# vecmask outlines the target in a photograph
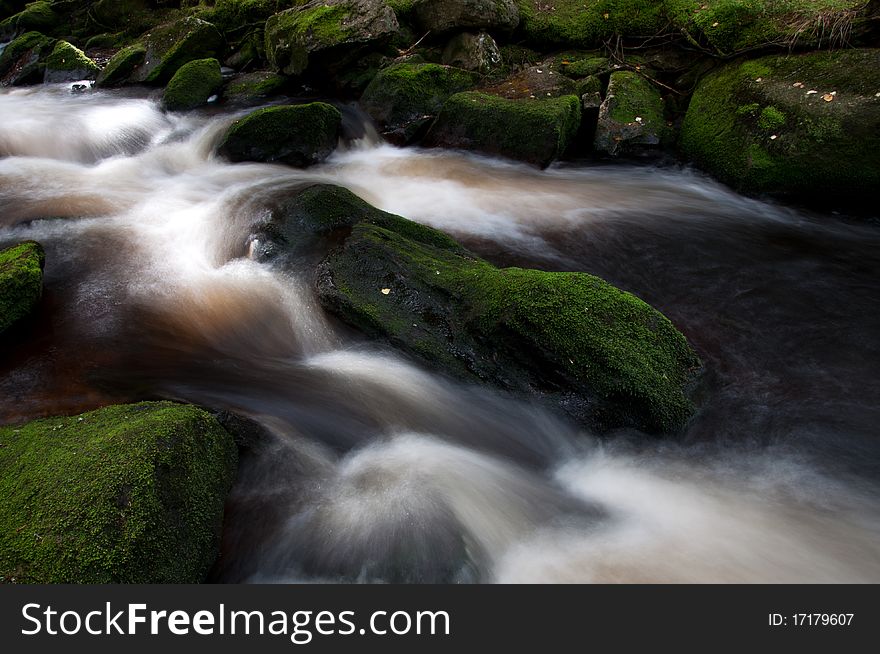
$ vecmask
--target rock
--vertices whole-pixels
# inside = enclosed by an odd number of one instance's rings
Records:
[[[140,404],[111,406],[76,417],[43,419],[18,427],[0,427],[0,491],[4,499],[0,506],[0,580],[23,583],[202,583],[217,556],[225,499],[236,474],[237,452],[233,439],[205,410],[169,402],[149,402]]]
[[[224,45],[223,38],[214,25],[193,17],[188,17],[157,27],[138,40],[144,51],[144,57],[141,63],[137,64],[127,79],[131,83],[166,84],[180,67],[189,62],[200,59],[215,58],[221,53]],[[126,59],[128,63],[134,61],[136,50],[127,52]],[[115,62],[117,71],[121,62]],[[114,63],[115,57],[107,67]]]
[[[318,102],[308,104],[273,107],[258,110],[234,122],[225,135],[219,148],[219,153],[234,162],[248,161],[285,163],[292,166],[305,167],[322,161],[328,157],[337,146],[342,120],[340,112],[333,106]]]
[[[602,85],[600,80],[595,75],[581,80],[578,89],[578,93],[581,98],[583,110],[599,110],[602,103]]]
[[[41,63],[43,58],[51,52],[56,41],[38,32],[32,31],[24,34],[9,43],[0,55],[0,83],[5,86],[25,84],[42,80],[43,69]]]
[[[880,183],[880,150],[877,146],[880,117],[880,49],[853,49],[827,53],[767,57],[728,65],[706,76],[697,87],[682,125],[681,146],[685,155],[726,183],[744,192],[773,194],[805,201],[827,201],[847,203],[873,202]]]
[[[96,83],[98,87],[110,87],[122,85],[130,78],[135,69],[144,62],[147,52],[143,44],[138,43],[120,50],[108,62],[97,78]]]
[[[440,232],[374,209],[371,216],[356,223],[343,243],[319,267],[317,278],[318,297],[325,308],[370,336],[386,338],[394,345],[462,379],[492,383],[510,391],[541,394],[593,426],[605,429],[630,425],[648,431],[671,431],[682,426],[694,409],[685,392],[700,362],[673,324],[649,305],[593,276],[581,273],[553,273],[515,268],[498,269],[469,252]]]
[[[61,16],[53,10],[53,2],[45,0],[28,3],[23,10],[0,22],[0,42],[29,31],[35,31],[51,33],[61,24]]]
[[[307,4],[275,14],[266,22],[265,39],[266,53],[271,66],[277,71],[287,75],[299,75],[307,68],[310,56],[333,49],[334,57],[338,59],[344,47],[356,52],[361,46],[386,39],[398,31],[399,27],[394,11],[381,0],[313,0]]]
[[[45,256],[42,248],[37,242],[29,241],[0,251],[0,335],[10,327],[31,313],[41,298],[43,285],[43,271]]]
[[[150,0],[99,0],[91,4],[90,15],[93,21],[103,29],[111,29],[115,31],[124,30],[130,34],[139,34],[155,24],[151,19],[155,20],[150,14],[150,10],[156,7],[149,7]]]
[[[569,77],[575,79],[581,79],[604,74],[611,71],[611,64],[607,57],[599,56],[591,56],[580,58],[564,58],[558,62],[559,71]]]
[[[415,0],[412,5],[412,11],[417,22],[423,30],[438,33],[460,29],[478,29],[512,31],[519,24],[519,11],[515,0]]]
[[[576,95],[532,100],[510,100],[477,92],[466,92],[451,96],[446,102],[426,138],[428,145],[475,150],[517,159],[545,167],[564,153],[572,143],[578,131],[581,115],[580,99]]]
[[[498,83],[484,90],[489,94],[510,99],[533,99],[578,94],[578,84],[573,80],[563,75],[554,72],[550,67],[543,64],[528,66]]]
[[[660,145],[667,137],[668,129],[664,115],[664,106],[663,99],[658,90],[638,73],[629,71],[612,72],[605,100],[601,104],[595,139],[595,150],[616,156],[625,153],[638,153]]]
[[[273,72],[265,71],[257,71],[237,76],[228,83],[224,90],[224,97],[228,100],[243,103],[258,101],[282,93],[288,83],[286,78]]]
[[[184,64],[174,75],[166,87],[163,98],[163,105],[167,110],[176,111],[184,111],[194,109],[207,103],[210,98],[219,92],[223,84],[223,80],[219,62],[215,59],[201,59]]]
[[[44,83],[51,83],[70,82],[89,79],[94,80],[100,71],[98,65],[81,50],[64,40],[57,42],[52,52],[45,61]]]
[[[503,62],[500,50],[495,42],[489,34],[482,32],[475,34],[464,32],[453,37],[447,44],[442,54],[442,63],[446,65],[487,74],[499,68]]]
[[[473,73],[448,66],[419,63],[400,63],[381,70],[367,87],[361,99],[361,105],[377,124],[384,136],[396,144],[406,144],[417,138],[439,112],[446,100],[452,95],[472,87],[477,78]]]

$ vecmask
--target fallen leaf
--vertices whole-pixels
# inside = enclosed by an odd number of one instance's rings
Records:
[[[642,117],[635,117],[635,121],[639,123],[642,123],[643,121]]]
[[[811,90],[807,92],[807,95],[817,94],[819,92],[815,90]]]
[[[391,293],[391,289],[389,288],[384,288],[380,290],[383,295],[388,295]]]
[[[778,135],[772,135],[770,138],[770,140],[776,140],[778,137]]]
[[[822,99],[826,102],[832,102],[835,98],[834,94],[828,93],[827,93],[822,96]]]
[[[804,88],[804,84],[801,82],[795,82],[793,85],[793,87],[798,88]]]
[[[759,83],[763,81],[763,79],[764,78],[760,77],[755,80],[755,81]]]
[[[720,23],[719,22],[715,22],[710,26],[714,28],[719,26]]]

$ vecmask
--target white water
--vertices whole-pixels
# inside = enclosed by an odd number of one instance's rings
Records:
[[[48,333],[0,366],[0,412],[8,421],[83,408],[115,397],[164,396],[235,410],[260,420],[275,439],[244,461],[230,507],[221,580],[360,580],[541,582],[880,581],[880,508],[877,501],[877,379],[876,318],[865,313],[876,296],[878,230],[814,217],[743,198],[688,170],[598,166],[562,167],[542,172],[523,165],[454,153],[351,143],[325,164],[307,171],[256,164],[228,165],[211,153],[230,116],[164,115],[152,101],[94,92],[75,96],[61,86],[0,93],[0,245],[32,237],[47,246]],[[604,442],[534,405],[444,379],[381,346],[351,339],[317,308],[308,272],[283,271],[253,262],[247,256],[252,228],[265,213],[265,201],[304,181],[339,182],[379,207],[448,231],[499,262],[596,272],[656,303],[682,326],[708,363],[711,380],[698,417],[685,435],[670,443],[628,433]]]

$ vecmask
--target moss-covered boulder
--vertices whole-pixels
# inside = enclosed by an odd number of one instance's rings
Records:
[[[576,137],[580,125],[581,113],[580,99],[575,95],[541,99],[510,100],[478,92],[465,92],[449,97],[425,139],[430,145],[473,150],[513,158],[545,167],[565,153]]]
[[[221,53],[224,47],[224,40],[215,26],[205,21],[190,16],[155,28],[139,39],[139,44],[143,48],[144,56],[142,61],[134,67],[128,78],[129,83],[166,84],[180,67],[189,62],[200,59],[215,58]],[[138,48],[127,52],[126,65],[134,61]],[[123,62],[111,62],[107,65],[116,64],[117,71]]]
[[[100,71],[99,66],[82,51],[66,41],[57,42],[51,53],[45,60],[44,82],[49,83],[68,82],[87,79],[94,80]]]
[[[593,276],[580,273],[553,273],[515,268],[499,269],[473,255],[442,233],[387,213],[365,207],[359,211],[347,210],[325,222],[333,225],[358,220],[341,246],[320,265],[316,282],[321,305],[369,335],[387,338],[392,344],[461,378],[491,383],[516,392],[538,392],[589,424],[605,429],[627,425],[654,432],[678,429],[694,410],[685,391],[700,364],[698,358],[670,321],[647,304]],[[339,191],[326,191],[327,207],[337,204]]]
[[[462,32],[451,38],[446,45],[441,55],[443,64],[477,72],[486,75],[499,70],[503,63],[501,51],[494,39],[486,31],[476,34],[468,32]]]
[[[38,31],[51,34],[62,23],[62,16],[54,10],[52,1],[46,0],[39,0],[28,4],[19,12],[0,22],[0,41],[28,31]]]
[[[360,46],[385,40],[398,31],[399,27],[394,11],[382,0],[313,0],[306,4],[276,14],[267,21],[265,29],[265,44],[266,54],[271,65],[276,71],[289,75],[299,75],[307,68],[310,56],[332,50],[334,59],[339,60],[345,52],[357,52]]]
[[[176,111],[184,111],[194,109],[207,103],[210,98],[219,92],[223,84],[223,79],[219,62],[215,59],[201,59],[184,64],[174,75],[166,87],[163,97],[163,105],[167,110]]]
[[[453,67],[436,64],[414,63],[400,63],[381,70],[367,87],[361,99],[361,104],[367,113],[373,118],[384,135],[393,142],[401,144],[409,143],[421,134],[439,112],[446,100],[452,95],[472,87],[478,79],[473,73]]]
[[[237,452],[233,439],[209,413],[195,407],[165,402],[111,406],[76,417],[43,419],[18,427],[0,427],[0,495],[0,579],[28,583],[195,583],[203,581],[217,556],[225,499],[235,476]]]
[[[328,157],[337,146],[342,122],[341,113],[334,107],[325,103],[316,102],[307,104],[263,108],[251,113],[233,123],[223,138],[218,152],[233,162],[251,161],[271,163],[275,162],[300,167],[305,167],[322,161]]]
[[[225,99],[234,102],[242,103],[259,102],[269,97],[283,93],[287,85],[287,78],[269,71],[256,71],[237,76],[228,82],[223,92]]]
[[[438,33],[454,30],[473,29],[483,29],[503,31],[512,31],[519,22],[519,12],[515,0],[415,0],[412,4],[412,13],[422,30]]]
[[[16,85],[42,81],[43,70],[42,61],[53,49],[55,40],[35,31],[31,31],[21,35],[8,44],[0,55],[0,85]]]
[[[611,74],[606,96],[600,107],[595,139],[595,147],[597,151],[613,155],[642,152],[647,148],[653,148],[668,140],[669,131],[664,114],[664,101],[658,89],[650,82],[636,72],[628,71],[619,71]]]
[[[42,248],[38,243],[30,241],[0,251],[0,334],[31,313],[42,296],[43,280],[43,271],[45,256]]]
[[[791,56],[772,56],[728,65],[704,77],[694,94],[682,126],[681,145],[685,155],[726,183],[746,192],[782,195],[799,200],[874,201],[880,178],[880,49],[859,49]]]
[[[145,60],[147,53],[145,46],[139,42],[120,50],[109,60],[104,68],[99,74],[96,81],[98,87],[109,87],[118,86],[125,83]]]

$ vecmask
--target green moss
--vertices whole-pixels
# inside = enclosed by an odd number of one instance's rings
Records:
[[[573,60],[566,64],[561,65],[560,71],[566,75],[575,79],[585,78],[606,73],[610,70],[610,61],[605,57],[589,57],[589,58]]]
[[[202,18],[212,23],[225,32],[233,33],[246,29],[251,29],[255,24],[262,23],[275,14],[291,7],[304,5],[308,0],[216,0],[211,7],[201,14]]]
[[[192,16],[157,27],[139,40],[146,53],[143,63],[137,67],[131,77],[131,81],[152,84],[166,84],[180,67],[193,60],[214,58],[222,52],[224,45],[223,38],[213,25]]]
[[[111,49],[116,48],[124,41],[124,35],[121,33],[103,33],[91,37],[85,42],[84,50],[88,51],[96,49]]]
[[[18,321],[30,314],[42,295],[43,268],[45,257],[42,247],[34,242],[26,242],[0,251],[0,334]]]
[[[66,41],[57,41],[52,53],[45,59],[45,82],[74,81],[81,79],[93,79],[100,71],[99,66],[82,51]]]
[[[459,375],[481,379],[519,390],[539,388],[549,392],[573,392],[598,399],[592,406],[594,419],[606,425],[629,424],[652,430],[670,430],[679,427],[694,410],[684,391],[699,362],[684,338],[667,319],[639,299],[589,275],[580,273],[553,273],[515,268],[498,269],[470,254],[441,234],[398,217],[389,222],[373,221],[357,224],[342,249],[329,257],[319,280],[319,292],[324,305],[367,333],[385,336],[393,343]]]
[[[613,89],[616,101],[613,109],[610,113],[612,119],[620,123],[632,123],[639,117],[644,124],[656,129],[662,129],[665,122],[663,114],[663,102],[659,92],[650,82],[636,72],[620,71],[613,74]]]
[[[398,63],[380,71],[366,89],[361,99],[361,104],[383,131],[394,133],[399,141],[408,142],[415,136],[420,128],[432,119],[439,112],[448,97],[472,87],[478,79],[475,73],[437,64]]]
[[[510,100],[477,92],[465,92],[451,96],[444,105],[428,137],[430,142],[449,147],[479,150],[545,166],[565,153],[576,135],[580,124],[581,110],[580,99],[575,95],[533,100]]]
[[[52,33],[59,25],[61,18],[53,9],[51,1],[40,0],[29,4],[20,12],[0,22],[0,34],[9,33],[19,33],[29,31],[36,31]]]
[[[274,73],[263,71],[259,71],[243,75],[230,82],[224,93],[227,98],[240,100],[264,98],[279,94],[283,91],[287,83],[286,78]]]
[[[277,14],[268,20],[266,26],[266,51],[272,64],[280,71],[290,74],[299,74],[306,68],[309,52],[318,49],[328,48],[342,43],[351,32],[344,26],[351,13],[350,8],[345,4],[315,6],[307,9],[295,9]]]
[[[55,40],[35,31],[31,31],[21,35],[8,44],[0,55],[0,77],[4,76],[18,64],[23,57],[30,54],[28,65],[35,67],[38,60],[53,47]]]
[[[147,52],[143,44],[138,43],[120,50],[112,57],[99,75],[97,81],[98,86],[110,87],[119,85],[127,81],[137,67],[144,61]]]
[[[870,200],[880,183],[880,153],[876,147],[880,122],[880,100],[875,95],[880,87],[880,50],[846,50],[833,53],[816,53],[787,57],[766,57],[756,61],[729,65],[707,76],[696,90],[682,126],[681,146],[687,156],[725,182],[745,191],[793,196],[803,201],[811,199],[850,201]],[[828,93],[831,101],[822,98]]]
[[[225,497],[233,481],[237,458],[234,441],[209,414],[195,407],[162,402],[107,407],[78,417],[42,419],[19,427],[0,427],[0,494],[5,499],[0,505],[0,577],[7,581],[34,583],[191,583],[203,581],[217,554]]]
[[[341,114],[335,107],[318,102],[308,104],[265,108],[256,111],[234,122],[225,135],[219,149],[220,153],[233,161],[281,162],[296,166],[306,166],[320,161],[327,157],[336,147],[341,126]]]
[[[208,99],[221,89],[223,81],[220,65],[216,59],[202,59],[190,62],[180,67],[166,87],[163,98],[163,104],[166,109],[174,111],[184,111],[194,109],[207,103]]]

